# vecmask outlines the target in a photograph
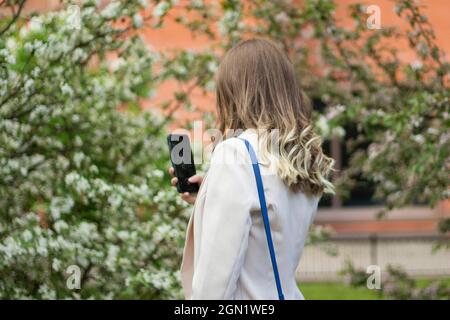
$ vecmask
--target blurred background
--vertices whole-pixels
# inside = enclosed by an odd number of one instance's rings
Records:
[[[179,200],[164,169],[169,165],[164,134],[178,127],[202,133],[192,137],[201,160],[209,136],[203,132],[214,127],[214,75],[222,54],[241,39],[264,37],[275,41],[288,53],[298,72],[298,78],[314,109],[315,129],[323,135],[325,151],[336,160],[337,196],[323,198],[298,270],[299,285],[307,299],[450,299],[449,200],[449,79],[450,21],[446,17],[450,4],[444,0],[385,0],[363,1],[338,0],[114,1],[0,0],[0,169],[0,298],[135,298],[166,299],[181,298],[178,271],[186,223],[191,209]],[[381,287],[369,288],[367,268],[373,266],[379,267]],[[79,267],[79,282],[68,269],[69,265]]]

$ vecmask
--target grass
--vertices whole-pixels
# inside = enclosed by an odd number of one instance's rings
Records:
[[[306,300],[376,300],[380,298],[376,290],[370,290],[366,288],[357,288],[346,286],[345,284],[337,282],[306,282],[308,283],[303,283],[299,286]]]
[[[371,290],[364,287],[351,287],[339,282],[306,282],[299,285],[301,291],[307,300],[379,300],[381,298],[377,290]],[[417,285],[420,287],[424,287],[430,284],[434,280],[430,279],[417,279]],[[450,278],[440,279],[440,281],[450,286]]]

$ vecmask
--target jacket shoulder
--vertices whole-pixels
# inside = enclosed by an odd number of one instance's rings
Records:
[[[217,144],[214,149],[211,160],[211,164],[247,164],[251,163],[247,150],[244,143],[241,139],[235,138],[230,138]]]

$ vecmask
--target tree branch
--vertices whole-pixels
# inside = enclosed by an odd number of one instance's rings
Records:
[[[1,36],[8,31],[11,26],[16,22],[19,17],[24,6],[26,2],[26,0],[22,0],[22,2],[20,2],[19,7],[17,11],[13,16],[13,17],[9,23],[1,30],[0,31],[0,36]]]

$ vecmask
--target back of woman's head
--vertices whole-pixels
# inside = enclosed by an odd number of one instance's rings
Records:
[[[304,96],[297,81],[294,68],[285,53],[272,42],[260,39],[252,39],[240,43],[227,52],[220,64],[217,76],[217,86],[216,93],[219,128],[224,134],[227,130],[258,129],[261,154],[262,158],[266,159],[275,164],[279,177],[294,191],[301,191],[307,194],[333,193],[333,185],[329,182],[328,177],[333,165],[333,160],[323,154],[320,137],[313,132],[311,121],[311,108]],[[273,146],[277,146],[277,152],[273,152]]]

